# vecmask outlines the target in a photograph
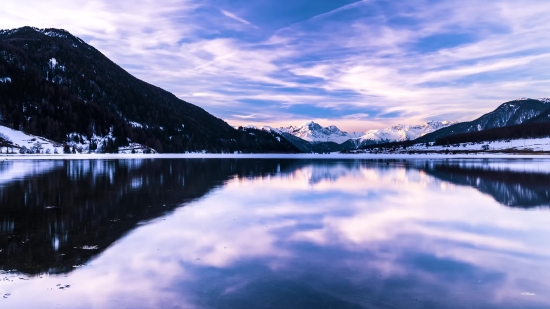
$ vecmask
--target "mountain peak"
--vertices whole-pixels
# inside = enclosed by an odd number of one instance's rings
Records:
[[[323,127],[319,124],[313,121],[309,121],[299,126],[282,127],[278,129],[279,131],[293,135],[307,141],[315,143],[324,142],[334,142],[339,144],[356,137],[361,135],[358,133],[353,133],[349,134],[340,130],[339,128],[333,125],[327,127]]]
[[[365,144],[369,144],[385,142],[390,142],[412,140],[453,124],[457,122],[441,121],[427,121],[420,125],[404,125],[400,124],[389,128],[370,130],[360,137],[356,139],[356,144],[360,145]]]
[[[301,128],[308,128],[312,130],[317,130],[322,129],[322,126],[319,124],[313,121],[309,121],[298,127]]]
[[[525,101],[534,100],[539,101],[545,103],[550,103],[550,98],[545,97],[541,98],[533,99],[534,98],[522,97],[512,101]]]

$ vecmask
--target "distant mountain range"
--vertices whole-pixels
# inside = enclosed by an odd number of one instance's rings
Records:
[[[448,146],[453,145],[453,150],[457,150],[457,146],[461,145],[465,148],[469,143],[471,145],[486,142],[490,142],[503,141],[507,143],[513,140],[544,139],[550,136],[550,98],[533,99],[529,98],[522,98],[504,103],[499,106],[493,111],[483,115],[472,121],[459,123],[440,129],[411,141],[401,142],[392,142],[383,144],[366,146],[362,148],[401,148],[416,145],[416,150],[418,145],[435,146]]]
[[[430,121],[420,125],[399,125],[388,128],[348,133],[339,129],[335,126],[324,127],[314,122],[308,122],[300,126],[294,126],[278,128],[265,127],[261,129],[283,136],[291,143],[304,152],[320,152],[339,151],[386,146],[394,147],[407,144],[434,143],[441,145],[451,143],[478,142],[482,140],[529,138],[535,138],[550,136],[550,130],[546,129],[546,123],[550,124],[550,98],[535,99],[521,98],[500,105],[494,110],[470,122]]]
[[[118,152],[124,148],[176,153],[187,152],[300,152],[297,148],[280,136],[259,130],[237,130],[199,107],[179,99],[171,93],[133,77],[94,48],[65,30],[24,27],[18,29],[0,30],[0,125],[65,145],[72,143],[71,151],[102,152]],[[0,145],[9,144],[9,140],[0,137]],[[21,150],[22,145],[11,144]]]
[[[260,128],[264,131],[271,132],[282,136],[298,148],[304,152],[329,152],[356,149],[364,146],[384,143],[411,140],[418,138],[424,135],[449,126],[455,123],[447,121],[430,121],[420,125],[398,125],[388,128],[371,130],[364,132],[346,132],[333,125],[324,128],[320,124],[310,121],[298,126],[293,126],[277,128],[267,126]],[[245,128],[258,129],[253,126],[248,126]]]

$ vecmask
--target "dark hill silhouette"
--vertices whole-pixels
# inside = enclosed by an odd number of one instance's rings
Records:
[[[417,143],[432,142],[438,139],[451,135],[464,133],[475,132],[496,128],[521,124],[549,109],[550,104],[545,101],[530,99],[525,99],[521,100],[511,101],[502,104],[493,111],[482,116],[473,121],[460,123],[438,130],[419,138],[413,141]]]
[[[117,147],[128,145],[128,139],[155,149],[160,152],[176,153],[189,151],[228,152],[300,152],[283,138],[279,142],[274,135],[257,132],[239,131],[199,107],[179,99],[167,91],[135,78],[91,46],[64,30],[24,27],[11,30],[0,30],[0,79],[9,77],[9,81],[0,82],[0,124],[59,142],[65,142],[69,133],[75,132],[89,137],[93,135],[106,136],[112,130],[113,140],[104,148],[108,152],[116,151]],[[142,127],[130,124],[130,122],[139,123]]]

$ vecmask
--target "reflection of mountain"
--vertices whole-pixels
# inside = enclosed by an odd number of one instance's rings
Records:
[[[480,167],[459,165],[456,163],[442,161],[435,164],[426,164],[419,168],[428,174],[438,178],[458,185],[471,186],[482,192],[490,195],[498,202],[504,205],[512,207],[530,208],[535,207],[550,207],[550,174],[533,172],[524,172],[505,170],[497,170],[487,169]]]
[[[291,160],[274,161],[242,160],[123,160],[117,161],[84,160],[78,161],[4,162],[0,163],[0,171],[15,170],[26,166],[25,173],[9,182],[0,183],[0,269],[13,269],[27,274],[52,273],[65,273],[90,260],[143,221],[154,219],[183,204],[203,196],[232,177],[260,176],[275,173],[291,164]],[[46,164],[47,169],[39,168],[40,163]],[[29,167],[35,165],[34,173]]]
[[[311,185],[324,181],[336,181],[341,177],[361,175],[363,169],[374,169],[379,173],[384,173],[394,168],[416,168],[439,179],[460,185],[472,186],[494,197],[499,203],[514,207],[550,207],[550,174],[492,170],[480,165],[467,166],[445,161],[402,161],[356,160],[274,160],[187,159],[157,160],[111,160],[39,161],[0,161],[0,269],[12,269],[29,274],[70,272],[76,266],[84,264],[143,222],[157,218],[174,209],[204,196],[233,177],[261,177],[278,173],[287,174],[302,171]]]

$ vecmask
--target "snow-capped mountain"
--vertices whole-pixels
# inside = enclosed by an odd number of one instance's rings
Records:
[[[349,132],[342,131],[334,125],[324,127],[314,122],[310,121],[300,126],[296,126],[284,127],[276,129],[269,127],[263,127],[262,130],[275,131],[290,134],[294,136],[313,143],[328,142],[333,142],[341,144],[350,140],[354,140],[358,145],[364,141],[383,142],[388,142],[412,140],[434,131],[448,126],[454,124],[454,122],[444,121],[430,121],[420,125],[399,125],[388,128],[370,130],[365,132]]]
[[[356,140],[360,142],[368,141],[381,142],[389,142],[413,140],[427,134],[456,123],[457,122],[441,121],[429,121],[420,125],[401,125],[393,126],[389,128],[370,130]]]
[[[355,149],[361,146],[389,142],[412,140],[437,130],[448,126],[454,124],[454,122],[442,121],[430,121],[420,125],[408,126],[410,125],[399,125],[388,128],[371,130],[364,132],[349,132],[342,131],[334,125],[324,127],[312,121],[299,126],[295,126],[276,128],[266,126],[261,128],[262,130],[279,134],[304,152],[317,152],[346,150]]]
[[[521,98],[516,100],[510,101],[502,104],[492,111],[472,121],[459,123],[447,127],[421,137],[418,142],[431,142],[443,137],[456,134],[481,131],[483,130],[521,124],[529,121],[544,112],[550,110],[550,99],[546,98],[537,99]]]
[[[360,132],[349,132],[341,131],[340,129],[333,125],[327,127],[323,127],[320,125],[312,121],[309,121],[299,126],[295,126],[283,127],[276,129],[281,132],[290,134],[312,143],[329,142],[333,142],[339,144],[343,143],[350,139],[356,138],[364,134]]]

